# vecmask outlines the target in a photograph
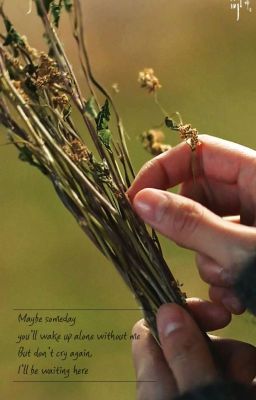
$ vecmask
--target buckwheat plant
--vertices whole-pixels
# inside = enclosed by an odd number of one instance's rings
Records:
[[[126,145],[123,125],[110,94],[96,79],[92,70],[85,42],[81,0],[34,0],[32,5],[36,10],[44,28],[44,34],[48,47],[48,52],[43,52],[30,46],[28,40],[17,31],[1,6],[0,12],[5,29],[0,35],[0,122],[3,134],[7,134],[9,140],[17,149],[20,159],[35,167],[49,179],[59,198],[94,244],[114,265],[136,297],[143,309],[146,320],[155,338],[158,339],[155,317],[158,308],[162,303],[173,302],[186,306],[184,296],[164,259],[158,239],[154,231],[150,231],[135,214],[126,195],[126,191],[134,178],[134,173]],[[62,11],[70,14],[74,40],[77,46],[81,67],[87,86],[87,97],[80,88],[71,64],[57,33]],[[159,85],[158,78],[152,79],[153,71],[149,69],[141,78],[149,90],[155,90]],[[83,122],[83,127],[73,116],[78,112]],[[115,126],[116,134],[109,129],[110,121]],[[149,88],[150,78],[153,88]]]

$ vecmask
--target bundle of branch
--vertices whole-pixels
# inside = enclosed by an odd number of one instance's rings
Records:
[[[92,72],[84,39],[81,4],[79,0],[69,1],[35,0],[36,10],[43,24],[48,45],[48,53],[41,52],[29,46],[27,39],[19,34],[1,7],[1,14],[6,30],[0,37],[0,122],[7,132],[9,139],[18,150],[20,159],[39,169],[52,183],[60,199],[93,243],[114,265],[136,297],[143,309],[145,318],[155,338],[158,339],[155,317],[157,310],[162,303],[173,302],[185,305],[185,299],[163,257],[159,242],[154,231],[150,232],[143,223],[135,214],[126,195],[126,191],[134,177],[134,173],[125,142],[124,131],[121,120],[110,95],[95,79]],[[74,39],[77,44],[79,57],[90,95],[86,98],[82,93],[72,68],[56,30],[58,26],[62,8],[71,14]],[[109,127],[112,111],[119,139],[114,139]],[[75,110],[79,112],[84,125],[78,124],[73,117]],[[97,96],[105,99],[102,104],[98,103]],[[93,149],[89,149],[88,144],[92,139]],[[88,136],[84,137],[85,130]]]

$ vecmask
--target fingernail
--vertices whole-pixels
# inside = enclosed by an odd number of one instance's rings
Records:
[[[234,296],[226,296],[228,297],[224,297],[222,300],[223,305],[231,312],[237,314],[239,314],[243,312],[244,310],[244,308],[238,299]]]
[[[157,322],[158,330],[160,337],[165,338],[169,336],[172,333],[178,330],[183,326],[184,326],[184,317],[182,311],[175,305],[167,305],[169,306],[164,306],[159,309],[157,316]]]
[[[144,219],[148,221],[159,223],[162,219],[165,212],[168,201],[168,195],[165,193],[155,189],[148,189],[134,198],[134,206],[139,215]]]

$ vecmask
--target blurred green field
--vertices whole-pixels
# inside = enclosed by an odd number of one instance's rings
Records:
[[[163,86],[159,96],[166,109],[172,111],[179,110],[185,121],[189,122],[200,131],[241,143],[252,148],[256,147],[255,115],[256,99],[255,49],[256,29],[256,4],[251,13],[242,10],[239,24],[228,0],[136,0],[83,0],[87,41],[93,67],[97,78],[110,88],[113,83],[118,82],[120,89],[116,102],[130,138],[128,145],[137,172],[149,157],[143,150],[137,138],[142,131],[161,122],[162,116],[149,95],[138,88],[137,79],[138,71],[145,67],[153,67]],[[102,397],[107,400],[135,398],[135,383],[77,384],[16,384],[12,382],[16,377],[15,337],[17,326],[12,308],[136,308],[136,302],[109,262],[100,255],[85,236],[59,201],[48,181],[34,169],[17,160],[16,150],[10,146],[2,146],[0,150],[0,219],[1,223],[0,236],[1,249],[0,260],[2,277],[0,285],[2,307],[1,398],[17,400],[34,399],[77,400],[83,398],[93,400]],[[127,380],[135,379],[130,352],[129,342],[116,346],[101,347],[94,361],[92,379]],[[182,282],[188,295],[207,297],[207,288],[198,278],[192,253],[179,248],[163,239],[165,257],[176,277]],[[34,13],[28,14],[29,1],[5,0],[5,10],[20,31],[27,35],[32,46],[44,48],[41,25]],[[129,331],[140,316],[139,311],[110,314],[78,314],[88,329],[94,329],[100,326]],[[256,328],[251,317],[247,314],[233,320],[230,326],[221,332],[222,335],[240,339],[256,344]],[[67,16],[61,24],[61,34],[79,80],[84,88],[83,80]],[[177,143],[175,136],[170,134],[170,143]],[[1,144],[6,138],[0,137]]]

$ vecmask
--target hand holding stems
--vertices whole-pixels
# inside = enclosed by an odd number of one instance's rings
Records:
[[[233,292],[233,285],[245,262],[256,253],[256,192],[255,188],[256,180],[256,152],[243,146],[207,135],[200,135],[200,164],[201,170],[195,184],[193,179],[191,165],[192,153],[190,148],[187,144],[183,143],[153,159],[144,166],[138,175],[128,193],[136,211],[143,220],[148,223],[158,231],[183,247],[197,251],[197,263],[201,277],[210,285],[209,295],[213,301],[222,304],[233,313],[238,314],[243,312],[244,308]],[[181,184],[180,194],[169,193],[164,190]]]
[[[230,320],[230,312],[237,314],[244,312],[244,307],[237,298],[233,290],[233,285],[248,259],[256,254],[256,152],[240,145],[202,134],[199,138],[201,144],[201,170],[195,185],[191,165],[192,157],[191,150],[187,144],[183,143],[148,162],[139,173],[128,193],[136,211],[142,219],[164,235],[183,247],[195,250],[197,254],[197,263],[201,277],[210,285],[210,297],[213,303],[194,301],[187,301],[195,319],[203,331],[215,330],[226,326]],[[247,384],[251,383],[256,374],[256,354],[254,346],[241,342],[211,337],[213,344],[222,362],[222,374],[214,362],[207,344],[199,328],[189,314],[182,308],[174,304],[166,304],[159,308],[157,319],[161,348],[155,342],[149,331],[140,320],[133,329],[143,337],[133,343],[133,354],[138,383],[138,400],[168,400],[184,392],[226,377]],[[180,195],[164,191],[173,187],[181,183]],[[144,380],[157,381],[151,383]]]
[[[223,339],[211,336],[214,350],[218,355],[221,362],[221,374],[212,357],[207,343],[195,321],[200,325],[201,329],[208,331],[218,329],[227,325],[230,320],[230,313],[222,306],[196,299],[189,299],[188,304],[194,319],[181,307],[175,304],[166,304],[160,307],[157,317],[157,323],[161,345],[161,349],[141,319],[134,327],[134,332],[140,335],[140,340],[133,340],[133,356],[137,379],[137,400],[170,400],[183,393],[194,389],[198,387],[210,384],[224,378],[230,379],[239,383],[250,384],[256,375],[256,351],[254,347],[246,343],[233,340]]]

